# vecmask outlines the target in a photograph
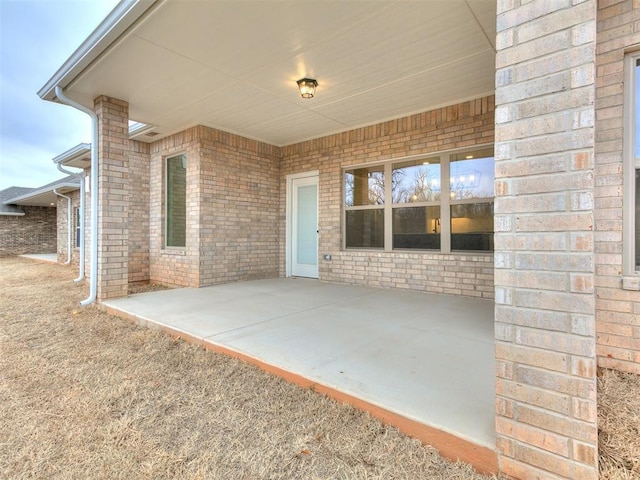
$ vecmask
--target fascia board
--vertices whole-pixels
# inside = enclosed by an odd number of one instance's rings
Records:
[[[0,216],[25,216],[25,213],[23,212],[4,212],[0,211]]]
[[[6,200],[3,202],[5,205],[14,204],[19,204],[19,202],[27,200],[34,197],[39,196],[46,193],[51,192],[55,189],[60,191],[62,189],[69,189],[66,191],[71,191],[79,189],[80,185],[77,183],[64,182],[59,184],[51,185],[46,188],[39,189],[17,197]]]
[[[87,143],[82,143],[69,150],[57,156],[52,159],[55,164],[59,164],[64,166],[67,163],[77,159],[85,156],[91,153],[91,144]]]

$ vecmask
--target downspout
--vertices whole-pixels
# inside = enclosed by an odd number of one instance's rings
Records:
[[[85,190],[84,173],[77,173],[71,172],[65,169],[58,163],[56,163],[58,170],[65,174],[74,175],[80,178],[80,205],[79,209],[80,223],[80,242],[79,247],[80,251],[79,256],[79,272],[78,277],[73,281],[77,283],[81,281],[85,278]]]
[[[67,227],[68,232],[67,251],[67,260],[64,265],[67,265],[71,263],[72,253],[71,248],[72,250],[72,233],[71,229],[72,217],[72,201],[70,197],[58,192],[57,189],[52,190],[56,195],[67,199]]]
[[[58,84],[55,88],[56,97],[63,103],[79,110],[89,115],[92,121],[91,163],[90,182],[91,206],[91,234],[90,257],[90,290],[89,297],[81,302],[81,306],[87,306],[96,301],[97,291],[98,251],[98,132],[98,119],[96,113],[92,110],[70,99],[65,96],[62,88]]]

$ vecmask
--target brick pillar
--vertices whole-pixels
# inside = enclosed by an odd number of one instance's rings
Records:
[[[516,478],[575,479],[597,479],[597,458],[593,191],[596,0],[501,0],[497,2],[496,140],[495,265],[496,409],[497,448],[501,471]]]
[[[127,292],[128,280],[128,226],[129,204],[129,150],[128,127],[128,103],[117,99],[101,96],[94,100],[95,109],[99,123],[98,157],[99,161],[98,256],[98,280],[97,291],[98,301],[110,298],[125,296]]]

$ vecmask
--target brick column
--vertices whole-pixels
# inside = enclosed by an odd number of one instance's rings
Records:
[[[97,291],[98,301],[110,298],[125,296],[127,292],[128,280],[128,226],[129,204],[129,150],[128,127],[128,103],[117,99],[101,96],[94,100],[95,109],[99,123],[99,161],[98,256],[98,280]]]
[[[575,479],[597,479],[597,458],[593,190],[596,0],[498,0],[497,18],[495,264],[496,412],[497,447],[501,471],[516,478]]]

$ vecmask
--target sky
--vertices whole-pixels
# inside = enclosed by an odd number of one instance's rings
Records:
[[[68,106],[46,102],[38,97],[37,92],[53,75],[117,4],[118,0],[0,0],[0,190],[13,186],[38,187],[63,177],[52,162],[53,158],[81,143],[91,143],[91,124],[88,116]]]

